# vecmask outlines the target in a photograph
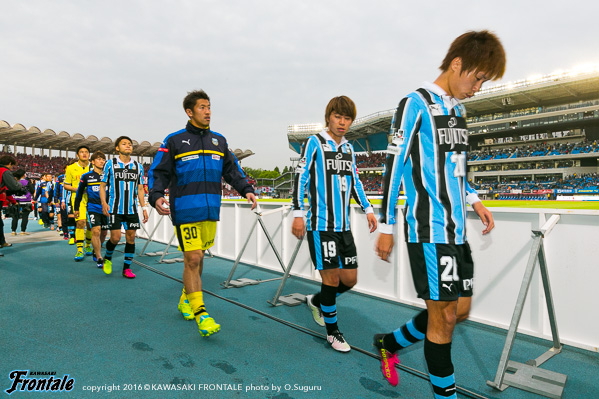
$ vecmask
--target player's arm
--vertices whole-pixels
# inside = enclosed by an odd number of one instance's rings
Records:
[[[143,211],[143,220],[142,220],[144,224],[148,221],[148,216],[147,205],[145,202],[145,192],[143,184],[143,166],[140,164],[138,164],[140,173],[139,172],[137,184],[137,194],[139,205],[142,207]]]
[[[104,167],[103,174],[102,172],[101,178],[99,195],[102,207],[103,214],[106,216],[110,216],[110,210],[109,205],[107,202],[106,187],[110,177],[112,174],[112,161],[107,161]]]
[[[253,204],[251,210],[255,209],[257,205],[256,198],[254,192],[254,188],[248,181],[243,171],[239,165],[235,156],[228,148],[228,145],[225,141],[226,151],[224,152],[223,173],[223,177],[225,181],[235,188],[239,194]]]
[[[84,174],[81,179],[77,189],[75,198],[74,203],[74,214],[75,218],[79,218],[79,210],[81,202],[83,198],[84,193],[86,193],[87,187],[87,180]]]
[[[168,188],[175,170],[174,151],[168,139],[165,139],[158,150],[151,166],[148,172],[148,198],[150,205],[154,207],[160,215],[169,215],[170,211],[168,202],[164,197],[166,188]]]
[[[477,193],[470,185],[466,180],[464,176],[467,203],[471,205],[474,211],[479,217],[485,228],[482,232],[484,236],[489,233],[494,227],[494,221],[492,213],[484,206],[479,198]]]
[[[65,174],[65,178],[63,182],[63,190],[66,190],[71,192],[76,193],[76,189],[72,184],[74,179],[73,178],[72,169],[74,169],[70,166],[66,168]]]
[[[304,210],[304,202],[305,188],[310,177],[310,172],[312,165],[315,161],[317,150],[319,146],[318,139],[312,135],[303,146],[300,156],[300,160],[295,170],[294,183],[292,197],[292,210],[294,219],[292,225],[292,234],[299,239],[302,239],[305,233]]]
[[[394,245],[393,226],[396,222],[396,205],[399,194],[404,167],[409,154],[412,141],[420,129],[422,114],[421,104],[411,97],[405,97],[400,102],[393,117],[391,127],[391,141],[387,148],[387,154],[383,184],[383,197],[379,229],[380,233],[374,250],[381,259],[387,261]]]

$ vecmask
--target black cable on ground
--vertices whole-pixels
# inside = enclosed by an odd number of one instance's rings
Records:
[[[207,294],[258,314],[277,322],[309,335],[326,340],[326,336],[313,330],[279,318],[244,304],[219,295],[205,289],[201,290]],[[155,268],[133,259],[132,262],[150,271],[183,284],[182,279],[177,278]],[[396,367],[410,374],[430,382],[428,374],[413,368],[401,364],[397,364]],[[456,386],[456,391],[472,399],[492,399],[457,385]],[[351,349],[380,361],[380,355],[370,352],[356,346],[350,345]],[[123,253],[123,251],[116,251]]]

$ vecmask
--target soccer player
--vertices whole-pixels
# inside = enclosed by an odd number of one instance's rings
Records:
[[[90,166],[89,161],[90,151],[87,146],[83,145],[78,147],[77,152],[77,161],[66,168],[65,177],[63,184],[63,189],[66,193],[67,205],[68,222],[71,229],[75,228],[75,241],[72,237],[68,244],[72,244],[74,240],[77,246],[77,252],[74,261],[82,261],[85,255],[92,255],[91,240],[91,231],[85,231],[86,219],[86,211],[84,202],[80,206],[78,219],[75,217],[75,213],[74,203],[76,192],[82,175],[90,171]],[[83,245],[85,239],[85,254]]]
[[[53,229],[53,216],[51,205],[53,196],[52,183],[52,175],[49,173],[43,173],[41,178],[40,183],[35,194],[35,199],[39,206],[40,218],[43,222],[43,226],[46,228],[50,228],[52,224],[52,231]]]
[[[135,274],[131,270],[131,265],[135,252],[135,239],[136,231],[140,226],[137,208],[137,198],[143,210],[143,223],[147,222],[148,218],[147,207],[145,203],[142,180],[143,176],[143,166],[138,162],[130,158],[133,151],[133,142],[129,137],[121,136],[115,142],[115,149],[120,156],[107,161],[104,167],[99,191],[103,214],[109,218],[110,239],[106,242],[106,252],[104,258],[103,270],[107,274],[112,273],[112,258],[114,250],[121,237],[121,227],[124,227],[126,240],[122,276],[131,279],[135,278]],[[109,185],[108,202],[106,196],[106,185]]]
[[[502,78],[505,68],[505,52],[499,39],[488,31],[470,31],[454,39],[440,67],[441,73],[433,83],[427,83],[401,100],[394,114],[391,127],[392,142],[388,145],[380,230],[375,249],[381,260],[387,260],[394,245],[393,226],[396,222],[396,204],[402,178],[406,197],[405,218],[407,247],[414,283],[418,296],[426,302],[426,309],[392,333],[374,335],[374,343],[381,355],[383,374],[393,386],[398,384],[398,378],[395,365],[398,361],[395,352],[424,339],[424,353],[435,398],[456,398],[454,367],[451,360],[451,342],[455,324],[466,319],[470,310],[473,278],[473,263],[466,235],[466,203],[470,204],[485,226],[483,234],[489,233],[494,227],[492,214],[480,201],[476,193],[467,183],[466,168],[468,137],[464,108],[459,100],[473,96],[485,81]]]
[[[63,185],[64,183],[65,174],[64,173],[56,177],[56,182],[54,192],[54,199],[56,210],[58,214],[58,228],[62,237],[66,240],[70,239],[69,238],[68,219],[67,209],[65,201]],[[66,166],[65,169],[66,172]]]
[[[377,222],[371,205],[366,196],[358,175],[353,146],[344,138],[356,116],[356,108],[354,102],[346,96],[332,98],[326,108],[325,114],[326,128],[316,135],[310,136],[303,147],[300,162],[296,170],[293,193],[293,209],[294,219],[291,233],[301,240],[306,229],[311,258],[322,279],[321,290],[315,295],[307,295],[306,301],[316,323],[326,327],[328,343],[337,351],[347,352],[351,349],[337,326],[336,297],[352,288],[357,282],[357,254],[353,236],[350,229],[349,210],[351,197],[355,197],[366,214],[371,234],[376,230]],[[309,209],[304,223],[304,196],[308,185]]]
[[[177,234],[180,250],[184,252],[183,291],[179,301],[178,309],[186,320],[196,320],[201,335],[206,337],[220,331],[220,325],[207,313],[203,298],[201,277],[205,250],[213,246],[216,232],[216,223],[219,219],[221,199],[221,178],[231,185],[252,204],[252,211],[257,205],[253,187],[248,182],[235,157],[231,152],[226,138],[210,129],[211,110],[209,97],[203,90],[189,92],[183,101],[183,107],[189,119],[186,127],[167,136],[159,149],[149,172],[149,202],[162,215],[170,215]],[[164,196],[168,187],[170,206]]]
[[[79,218],[79,212],[81,201],[86,201],[87,217],[87,229],[91,231],[92,235],[92,243],[94,254],[94,260],[97,264],[97,268],[103,268],[103,261],[101,253],[101,245],[104,241],[109,228],[107,216],[103,214],[102,205],[100,198],[101,175],[106,161],[105,153],[97,150],[90,158],[93,169],[89,172],[82,175],[75,198],[74,209],[75,218]]]

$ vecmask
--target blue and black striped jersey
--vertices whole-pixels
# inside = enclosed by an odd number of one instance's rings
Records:
[[[79,209],[81,201],[85,201],[85,196],[87,201],[87,212],[103,213],[100,197],[100,193],[101,175],[93,170],[82,175],[77,191],[74,203],[74,209]],[[105,195],[109,196],[108,192]],[[108,188],[105,190],[108,191]]]
[[[56,181],[54,187],[54,202],[58,204],[60,204],[62,200],[63,194],[63,185],[65,177],[64,173],[61,175],[57,176]]]
[[[328,231],[341,232],[350,230],[349,209],[350,200],[352,195],[367,213],[372,213],[372,208],[365,194],[358,175],[353,147],[344,137],[339,145],[330,137],[326,129],[316,135],[310,136],[302,148],[301,158],[296,170],[293,193],[293,208],[295,217],[303,216],[303,202],[307,187],[309,207],[306,226],[307,231]]]
[[[465,119],[465,109],[457,99],[449,97],[439,86],[427,82],[423,87],[411,93],[400,101],[393,118],[391,126],[391,141],[388,147],[384,179],[384,193],[380,231],[384,233],[392,233],[391,225],[396,223],[396,204],[402,178],[406,197],[405,217],[406,221],[406,241],[413,243],[433,243],[462,244],[466,242],[466,202],[474,203],[479,201],[476,193],[467,182],[466,167],[468,135]]]
[[[110,214],[115,214],[126,215],[137,214],[137,200],[138,186],[142,184],[143,172],[143,168],[137,161],[131,160],[125,164],[118,158],[114,158],[106,162],[103,173],[100,180],[108,185],[108,201]]]
[[[52,182],[41,181],[39,185],[36,190],[34,198],[38,201],[43,204],[48,203],[52,203],[53,195],[53,186]]]

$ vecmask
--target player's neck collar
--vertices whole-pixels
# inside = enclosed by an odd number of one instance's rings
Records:
[[[328,128],[325,127],[320,133],[320,135],[326,139],[328,141],[333,141],[337,147],[337,148],[342,145],[349,141],[344,137],[342,137],[338,145],[337,143],[328,132]]]
[[[196,126],[191,123],[189,120],[185,129],[191,133],[198,134],[204,134],[210,131],[210,129],[209,127],[205,128],[201,128]]]

